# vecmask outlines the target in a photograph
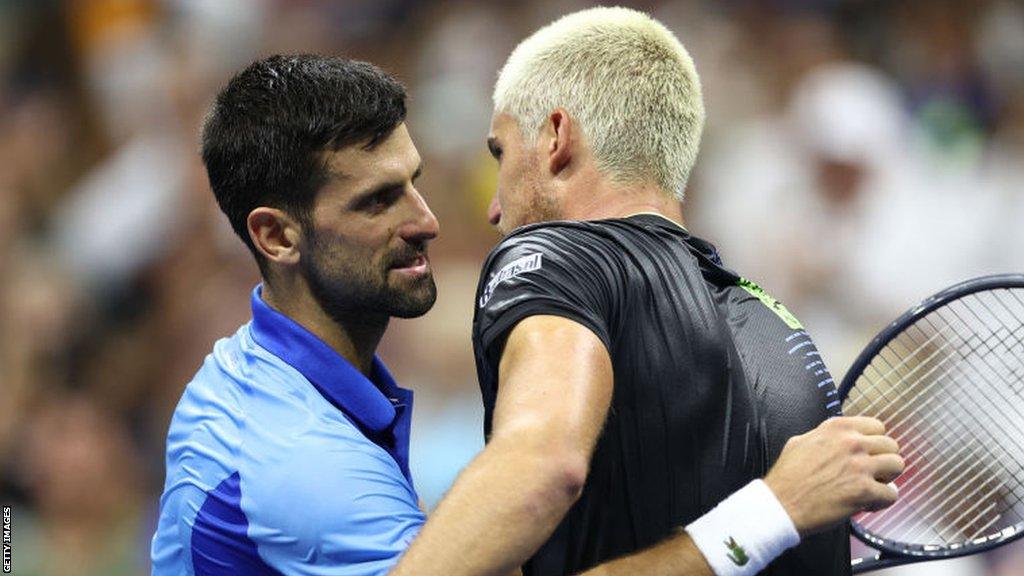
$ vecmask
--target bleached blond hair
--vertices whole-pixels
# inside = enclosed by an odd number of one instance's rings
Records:
[[[533,143],[549,113],[561,106],[577,121],[590,146],[599,170],[616,183],[653,182],[674,196],[682,200],[687,179],[695,162],[705,118],[699,77],[689,54],[672,32],[645,13],[621,7],[598,7],[569,14],[538,30],[515,48],[500,73],[493,94],[495,113],[509,113],[517,122],[527,141]]]

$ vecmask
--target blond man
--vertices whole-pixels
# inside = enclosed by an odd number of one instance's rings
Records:
[[[714,247],[686,231],[680,202],[698,149],[705,116],[699,78],[690,56],[671,32],[644,14],[623,8],[598,8],[567,15],[524,40],[510,56],[496,83],[490,149],[499,164],[498,188],[488,215],[505,237],[486,260],[477,294],[473,336],[489,444],[461,475],[403,558],[396,572],[414,574],[499,574],[522,566],[526,574],[773,574],[836,574],[849,572],[848,539],[843,521],[851,512],[891,504],[897,495],[888,484],[904,467],[895,443],[876,420],[840,418],[835,387],[811,339],[795,317],[757,286],[724,267]]]

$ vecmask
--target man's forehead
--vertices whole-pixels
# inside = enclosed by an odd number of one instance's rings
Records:
[[[385,173],[389,175],[415,171],[420,163],[420,156],[406,129],[404,124],[400,124],[385,138],[372,147],[366,148],[366,141],[353,144],[336,151],[325,151],[325,161],[328,172],[337,180],[358,180]]]

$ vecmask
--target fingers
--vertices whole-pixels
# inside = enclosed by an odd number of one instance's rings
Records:
[[[899,446],[896,440],[888,436],[882,435],[864,436],[861,441],[866,453],[870,455],[891,454],[897,454],[899,451]]]
[[[895,503],[898,497],[898,491],[894,484],[886,483],[874,483],[869,493],[869,500],[862,505],[862,509],[866,511],[876,511],[888,507]]]
[[[895,503],[898,498],[898,488],[893,481],[904,471],[905,463],[899,455],[892,453],[871,456],[870,463],[874,481],[867,483],[861,508],[866,511],[876,511],[887,507]]]
[[[892,437],[885,435],[885,424],[875,418],[867,417],[841,417],[831,419],[837,421],[835,425],[846,432],[840,432],[840,436],[845,436],[849,446],[856,452],[863,452],[869,455],[898,454],[900,448],[898,442]]]
[[[898,454],[889,453],[871,457],[871,464],[873,468],[873,478],[879,482],[887,484],[892,482],[902,474],[905,467],[905,462]]]
[[[839,425],[848,427],[864,435],[883,435],[885,432],[885,425],[879,420],[875,418],[862,416],[845,416],[831,419]]]
[[[843,424],[860,433],[855,442],[858,448],[870,456],[870,468],[876,481],[885,484],[892,482],[902,473],[905,467],[905,462],[899,454],[899,443],[894,439],[885,435],[885,427],[883,423],[875,418],[865,417],[844,417],[848,421]]]

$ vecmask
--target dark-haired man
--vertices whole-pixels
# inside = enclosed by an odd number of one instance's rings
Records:
[[[252,321],[218,343],[185,391],[171,421],[167,450],[167,472],[158,528],[151,545],[154,575],[365,575],[386,573],[448,576],[512,572],[538,549],[578,495],[588,466],[586,455],[566,460],[566,449],[591,448],[603,422],[594,415],[608,404],[607,388],[591,386],[591,377],[607,383],[611,370],[600,340],[552,323],[544,359],[555,353],[574,360],[543,372],[521,361],[512,380],[536,385],[511,387],[520,409],[545,403],[569,408],[561,421],[531,420],[528,410],[499,409],[492,422],[500,433],[464,472],[429,523],[419,509],[407,462],[412,393],[397,386],[374,351],[391,318],[425,314],[436,298],[426,247],[438,233],[438,223],[415,186],[421,161],[405,127],[404,89],[393,78],[369,64],[314,56],[276,56],[255,63],[235,77],[219,95],[203,130],[203,155],[213,191],[225,215],[256,257],[264,282],[252,292]],[[850,448],[858,437],[878,437],[880,424],[864,419],[836,419],[835,424],[810,434],[788,448],[770,474],[772,487],[789,506],[785,510],[770,495],[766,502],[792,533],[822,528],[865,506],[888,501],[863,489],[871,458]],[[649,573],[650,565],[678,574],[709,574],[710,568],[693,542],[684,537],[597,569],[620,574]],[[765,557],[765,541],[740,539],[736,559]],[[521,354],[528,342],[510,335],[504,354]],[[862,472],[840,474],[854,462]],[[758,501],[757,493],[732,503]],[[554,425],[566,433],[546,436]],[[852,442],[831,442],[842,435]]]
[[[214,194],[236,232],[253,252],[265,281],[251,294],[253,319],[230,338],[219,341],[185,391],[172,420],[168,438],[166,483],[152,552],[153,574],[371,574],[386,571],[405,549],[424,520],[408,473],[408,440],[413,394],[397,386],[374,351],[391,317],[422,316],[435,302],[436,293],[426,249],[439,224],[414,185],[422,161],[404,125],[405,91],[395,79],[370,64],[311,56],[277,56],[255,63],[235,77],[219,95],[204,127],[202,153]]]

